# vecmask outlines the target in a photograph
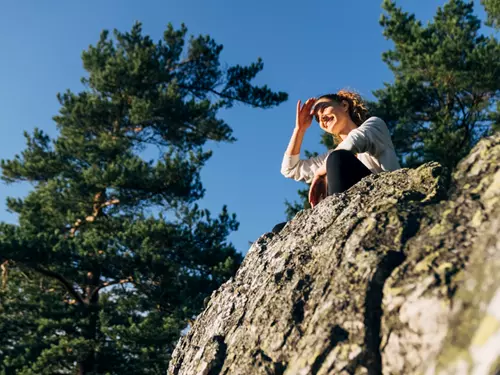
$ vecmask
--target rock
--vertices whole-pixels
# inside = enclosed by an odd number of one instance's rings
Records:
[[[178,343],[169,366],[170,375],[261,374],[494,374],[500,371],[500,159],[500,135],[481,141],[459,165],[451,178],[438,163],[427,163],[416,169],[406,169],[368,176],[346,192],[326,198],[316,208],[299,212],[279,234],[266,233],[253,244],[236,275],[213,293],[205,309],[197,318],[192,328]]]

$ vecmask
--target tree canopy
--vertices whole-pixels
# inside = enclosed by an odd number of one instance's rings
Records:
[[[500,46],[495,36],[486,36],[480,33],[481,22],[473,13],[473,3],[460,0],[451,0],[437,10],[433,21],[424,26],[414,15],[405,12],[390,0],[384,0],[383,7],[385,11],[380,22],[384,29],[384,36],[394,42],[394,48],[384,53],[382,57],[394,74],[394,82],[384,84],[384,88],[373,92],[377,100],[373,106],[373,113],[384,119],[392,131],[393,142],[404,166],[415,166],[431,160],[437,161],[452,170],[459,160],[463,158],[480,139],[495,130],[498,113],[496,107],[500,93]]]
[[[26,148],[12,159],[1,161],[3,180],[9,183],[28,181],[34,188],[24,199],[7,198],[8,209],[18,215],[19,225],[0,223],[0,260],[3,268],[4,284],[0,294],[0,340],[1,374],[87,374],[165,374],[170,354],[181,332],[202,306],[204,298],[235,272],[242,258],[226,237],[239,226],[236,217],[225,208],[215,217],[195,203],[205,194],[199,172],[212,153],[205,146],[207,141],[234,142],[231,127],[217,116],[218,111],[239,102],[258,108],[270,108],[286,100],[287,95],[264,86],[253,85],[252,81],[263,68],[261,59],[246,66],[221,66],[220,55],[223,47],[208,36],[188,37],[184,24],[177,30],[170,24],[158,42],[143,34],[139,22],[129,32],[102,32],[100,40],[82,53],[82,61],[87,74],[82,80],[84,91],[59,93],[60,111],[54,118],[59,134],[54,140],[39,129],[26,135]],[[157,158],[145,158],[153,151],[157,153]]]

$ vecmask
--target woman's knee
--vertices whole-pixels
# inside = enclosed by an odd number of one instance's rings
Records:
[[[327,169],[330,169],[327,167],[332,166],[337,166],[350,159],[355,158],[355,155],[351,152],[347,150],[338,150],[331,152],[328,156],[326,161]]]

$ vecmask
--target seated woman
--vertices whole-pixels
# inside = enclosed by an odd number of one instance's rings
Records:
[[[399,169],[400,165],[396,156],[388,128],[382,119],[375,117],[369,117],[367,108],[359,95],[342,89],[339,93],[323,95],[317,99],[311,97],[302,106],[300,99],[297,104],[296,124],[282,163],[281,172],[285,177],[311,184],[309,192],[309,202],[313,208],[326,196],[345,191],[369,174]],[[333,135],[338,145],[335,149],[329,150],[324,154],[305,160],[300,159],[300,149],[305,132],[310,126],[314,116],[323,130]],[[286,222],[275,225],[272,231],[277,233],[285,226]]]

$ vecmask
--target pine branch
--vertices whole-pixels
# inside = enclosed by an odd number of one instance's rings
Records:
[[[102,209],[106,207],[120,203],[120,200],[116,198],[105,202],[100,205],[98,201],[101,197],[100,193],[96,193],[95,202],[93,206],[93,213],[85,218],[85,221],[78,219],[70,230],[70,236],[73,237],[76,232],[84,223],[88,222],[92,222],[102,213]]]
[[[101,285],[97,287],[92,291],[90,295],[89,300],[92,300],[99,291],[105,288],[110,286],[128,283],[131,283],[133,280],[131,276],[127,277],[129,278],[123,279],[122,279],[110,282],[106,282]]]
[[[59,281],[66,289],[75,299],[79,304],[85,305],[85,302],[81,295],[77,292],[70,282],[63,276],[55,272],[46,269],[39,266],[34,266],[33,269],[43,275],[49,277],[53,278]]]
[[[212,93],[220,97],[225,99],[238,101],[245,104],[249,105],[254,106],[255,104],[249,101],[236,97],[231,96],[218,91],[212,88],[202,87],[195,87],[183,85],[179,85],[180,88],[185,89],[193,93],[195,91],[207,91]]]

